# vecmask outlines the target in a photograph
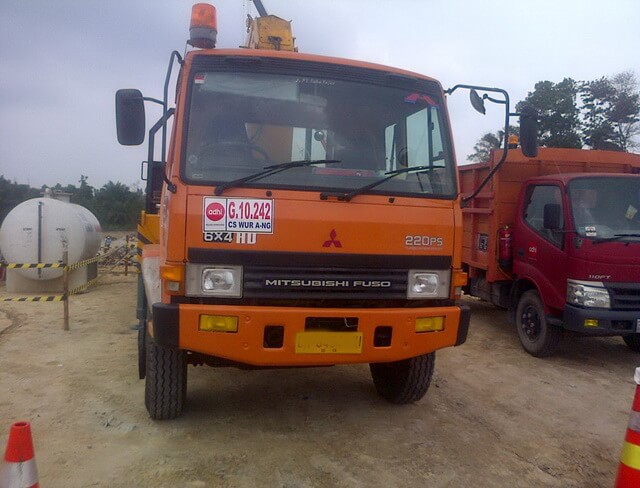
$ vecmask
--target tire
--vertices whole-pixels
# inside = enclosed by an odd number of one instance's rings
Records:
[[[629,334],[631,335],[626,335],[622,336],[623,339],[629,349],[635,352],[640,352],[640,334]]]
[[[147,333],[146,338],[146,359],[145,404],[151,418],[157,420],[173,419],[181,415],[183,407],[186,402],[187,368],[187,362],[186,353],[182,350],[160,346]]]
[[[374,384],[379,395],[394,404],[408,404],[420,400],[428,390],[434,369],[435,361],[435,352],[395,362],[379,363],[370,363],[370,369]]]
[[[138,363],[139,379],[145,379],[146,371],[146,323],[143,319],[139,321],[137,343],[138,347]]]
[[[546,357],[550,356],[554,353],[558,346],[562,337],[562,329],[547,322],[541,300],[536,290],[529,290],[522,295],[518,303],[516,311],[516,323],[518,335],[523,348],[531,355],[537,357]]]

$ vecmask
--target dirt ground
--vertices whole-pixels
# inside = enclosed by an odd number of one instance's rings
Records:
[[[148,418],[143,401],[144,382],[137,379],[135,316],[135,275],[109,274],[86,294],[70,297],[71,331],[62,331],[62,303],[0,303],[0,440],[3,449],[10,424],[18,419],[31,421],[41,486],[48,487],[358,487],[596,487],[613,485],[634,390],[633,371],[640,361],[619,338],[566,340],[555,357],[542,361],[524,353],[503,312],[471,299],[473,311],[471,331],[466,345],[437,352],[435,380],[424,399],[411,406],[392,406],[376,396],[367,365],[315,369],[248,371],[189,367],[188,407],[181,419],[156,423]]]

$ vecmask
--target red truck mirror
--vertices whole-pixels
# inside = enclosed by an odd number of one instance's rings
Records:
[[[527,157],[531,158],[536,157],[538,153],[537,146],[538,129],[537,116],[537,111],[532,107],[528,106],[523,108],[520,112],[520,143],[523,154]]]

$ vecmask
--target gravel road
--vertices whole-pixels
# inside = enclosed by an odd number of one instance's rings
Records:
[[[71,297],[71,331],[63,332],[61,303],[1,303],[0,310],[0,441],[3,447],[12,421],[31,420],[41,486],[52,487],[351,487],[610,487],[614,480],[634,390],[633,373],[640,360],[619,338],[596,339],[572,338],[564,341],[555,357],[544,360],[533,358],[521,349],[514,330],[507,324],[505,313],[475,300],[467,300],[473,310],[470,334],[466,345],[437,352],[435,380],[424,399],[411,406],[392,406],[376,396],[367,365],[305,369],[250,371],[189,367],[188,407],[181,419],[156,423],[148,418],[143,401],[144,382],[137,379],[135,316],[135,276],[107,275],[88,293]]]

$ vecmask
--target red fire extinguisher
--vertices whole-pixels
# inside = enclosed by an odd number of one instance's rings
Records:
[[[513,254],[512,253],[512,231],[510,225],[506,225],[498,230],[498,263],[500,267],[505,268],[511,268]]]

